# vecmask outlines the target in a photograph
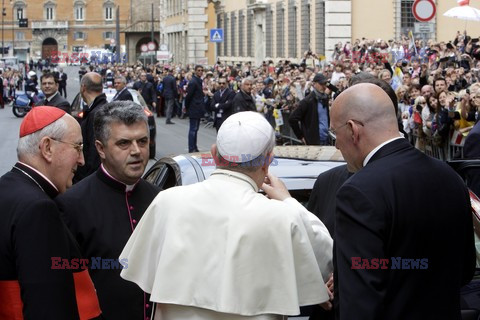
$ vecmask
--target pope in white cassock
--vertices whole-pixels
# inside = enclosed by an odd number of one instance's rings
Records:
[[[218,167],[208,179],[200,183],[172,188],[159,193],[146,212],[123,250],[120,259],[128,259],[128,267],[121,272],[122,278],[136,283],[145,291],[151,294],[151,301],[156,303],[154,319],[169,320],[173,319],[192,320],[281,319],[289,315],[298,315],[300,306],[329,302],[329,293],[325,284],[332,270],[332,251],[333,241],[323,223],[293,198],[280,180],[268,173],[275,143],[274,130],[261,114],[251,112],[241,112],[231,116],[224,122],[219,130],[216,143],[211,149]],[[257,191],[263,189],[269,198]],[[243,162],[249,158],[253,161]]]

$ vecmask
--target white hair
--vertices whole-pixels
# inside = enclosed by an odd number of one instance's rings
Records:
[[[39,146],[41,139],[47,136],[56,139],[62,139],[67,131],[67,124],[65,120],[65,115],[60,118],[49,125],[38,131],[20,138],[18,142],[17,149],[17,155],[18,159],[35,155],[39,153]]]
[[[245,77],[247,78],[243,78],[241,82],[242,87],[246,82],[248,82],[253,83],[254,79],[251,77]]]

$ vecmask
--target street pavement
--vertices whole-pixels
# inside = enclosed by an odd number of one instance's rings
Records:
[[[177,155],[179,154],[188,153],[188,133],[189,123],[188,119],[182,119],[174,118],[175,125],[165,125],[165,118],[156,118],[157,129],[156,140],[156,153],[155,158],[159,159],[165,156]],[[13,115],[11,105],[6,105],[4,109],[0,109],[0,133],[1,137],[0,148],[0,176],[9,171],[17,159],[16,154],[16,148],[18,141],[18,137],[19,129],[22,119],[18,118]],[[67,100],[71,103],[79,91],[78,66],[62,67],[68,76],[67,85]],[[200,151],[210,151],[211,144],[215,143],[216,136],[216,132],[214,128],[205,128],[202,123],[198,135],[198,147]]]

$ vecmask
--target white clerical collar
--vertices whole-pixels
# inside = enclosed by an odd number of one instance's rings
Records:
[[[107,170],[104,166],[105,165],[101,164],[101,167],[104,173],[113,180],[114,180],[124,185],[125,185],[125,192],[132,191],[134,188],[135,187],[136,183],[132,185],[128,185],[123,182],[120,181],[112,176]]]
[[[42,177],[46,181],[58,192],[59,192],[57,187],[53,184],[49,178],[48,178],[38,170],[31,166],[27,164],[20,161],[17,162],[25,166],[34,171]]]
[[[235,179],[239,181],[242,181],[249,184],[257,193],[259,189],[257,185],[252,178],[249,177],[249,176],[242,173],[237,172],[229,170],[221,169],[217,169],[210,175],[212,176],[217,175],[221,175],[230,177]]]
[[[56,91],[55,94],[54,94],[51,96],[45,99],[49,102],[60,92],[58,91]]]
[[[363,167],[365,167],[376,152],[381,148],[387,144],[395,140],[400,139],[404,139],[403,134],[402,136],[400,132],[399,134],[400,136],[388,140],[382,143],[372,150],[365,158],[363,162]]]

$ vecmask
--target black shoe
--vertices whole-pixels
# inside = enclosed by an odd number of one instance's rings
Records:
[[[167,124],[176,124],[174,122],[170,121],[168,122],[165,123]]]

